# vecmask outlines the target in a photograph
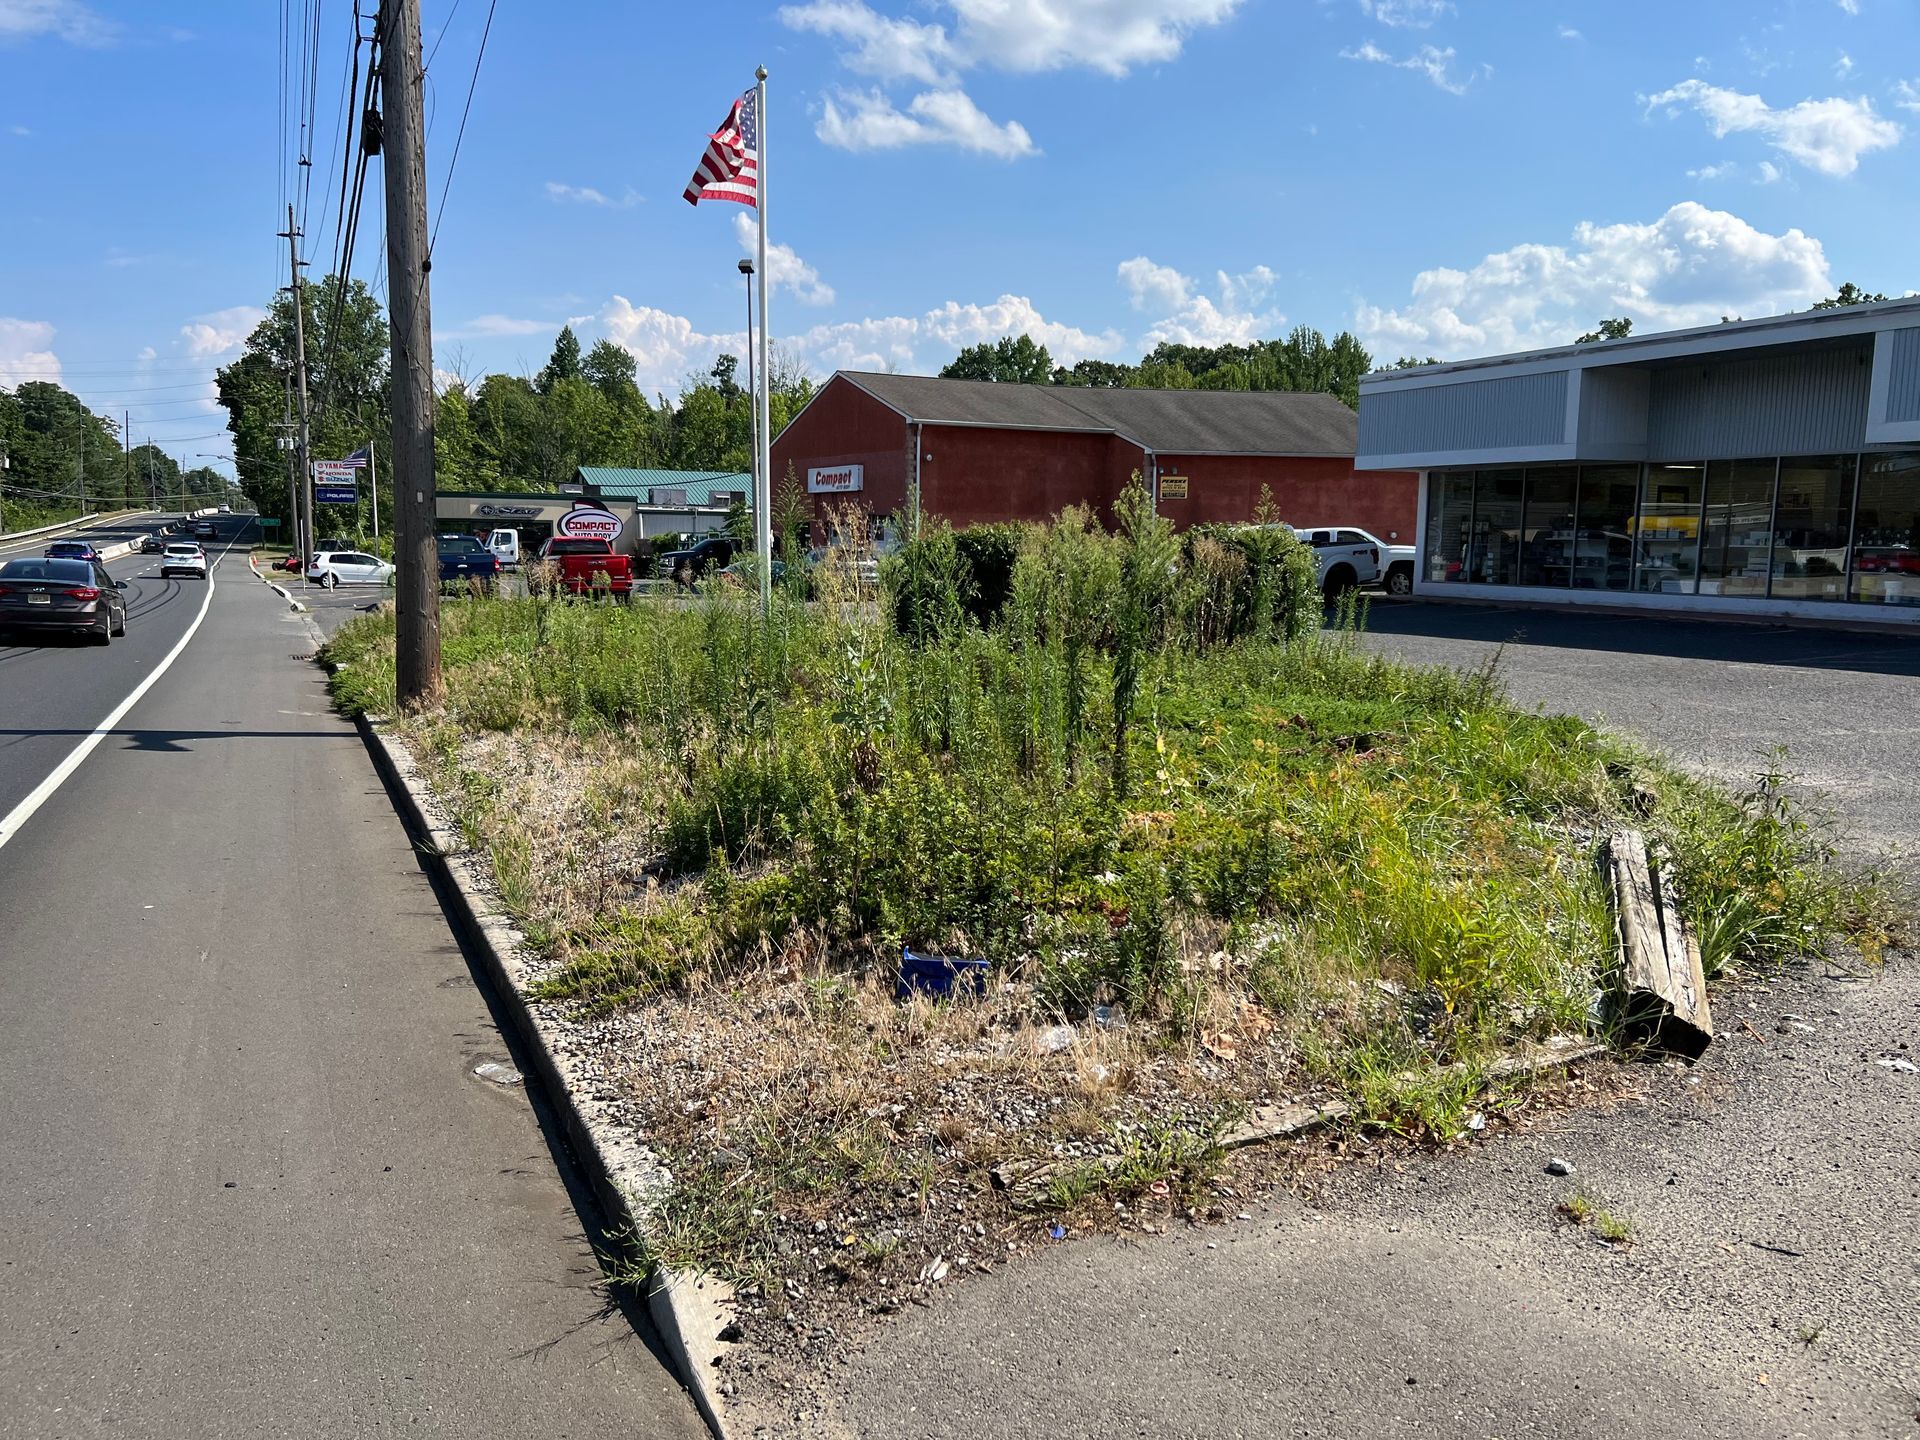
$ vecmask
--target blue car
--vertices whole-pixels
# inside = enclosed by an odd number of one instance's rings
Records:
[[[436,536],[441,582],[443,586],[453,584],[464,586],[477,581],[483,590],[490,591],[498,575],[500,567],[497,557],[472,535],[443,535]]]
[[[44,557],[50,559],[74,559],[96,564],[101,563],[98,551],[88,542],[67,540],[54,542],[48,546],[44,552]]]

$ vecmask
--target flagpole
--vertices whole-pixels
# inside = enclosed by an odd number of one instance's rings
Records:
[[[756,544],[760,562],[758,566],[763,613],[770,613],[772,565],[770,434],[770,389],[772,374],[770,359],[770,268],[768,262],[767,161],[767,68],[763,65],[757,68],[756,114],[758,134],[757,195],[758,221],[758,277],[760,312],[757,459],[755,485]]]

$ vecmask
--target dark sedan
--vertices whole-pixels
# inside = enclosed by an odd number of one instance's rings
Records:
[[[127,632],[126,584],[114,580],[101,565],[76,558],[16,558],[0,565],[0,632],[30,628],[87,633],[101,645]]]

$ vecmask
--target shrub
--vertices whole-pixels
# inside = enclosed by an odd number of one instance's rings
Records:
[[[970,527],[955,534],[955,543],[967,571],[967,581],[963,602],[970,619],[984,630],[998,623],[1012,594],[1013,571],[1025,539],[1024,527],[1014,524],[996,524]]]

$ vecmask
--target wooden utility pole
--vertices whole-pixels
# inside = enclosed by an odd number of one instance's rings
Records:
[[[294,205],[288,203],[289,229],[285,236],[289,241],[291,285],[295,319],[296,340],[295,365],[299,409],[296,446],[299,480],[298,492],[304,497],[303,524],[297,527],[297,553],[301,559],[300,572],[305,575],[307,559],[312,550],[314,509],[310,444],[307,372],[304,344],[304,297],[297,243],[300,233],[295,224]]]
[[[378,26],[381,87],[385,103],[383,130],[391,352],[390,376],[396,588],[396,700],[408,708],[437,704],[442,692],[439,617],[439,564],[435,539],[436,507],[428,236],[422,93],[420,0],[381,0]]]

